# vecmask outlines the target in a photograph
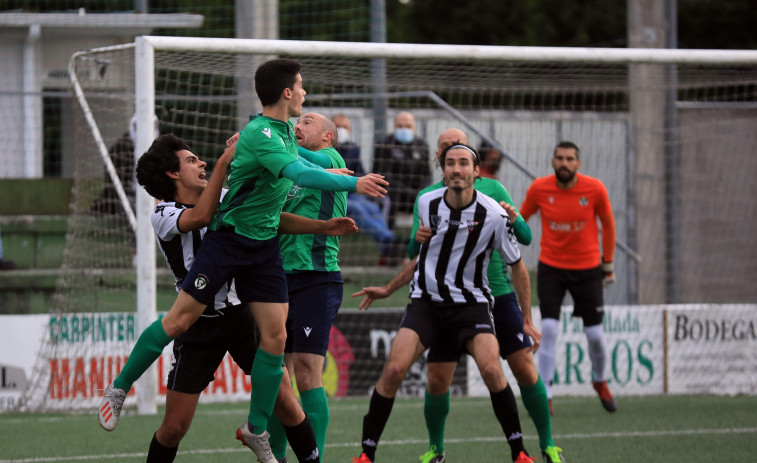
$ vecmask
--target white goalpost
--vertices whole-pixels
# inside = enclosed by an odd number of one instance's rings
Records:
[[[348,115],[352,121],[352,136],[366,172],[371,171],[374,146],[391,130],[393,117],[402,109],[414,113],[418,126],[417,135],[427,140],[428,181],[440,178],[433,157],[437,135],[448,127],[463,127],[476,147],[485,140],[504,155],[498,176],[518,205],[534,176],[548,175],[551,150],[559,140],[570,139],[582,146],[582,172],[601,178],[608,187],[618,226],[617,272],[619,284],[607,293],[607,304],[658,304],[684,302],[756,302],[747,281],[757,256],[749,231],[757,225],[752,199],[757,139],[752,133],[757,119],[757,50],[606,49],[355,43],[143,36],[132,44],[78,52],[71,59],[69,71],[77,103],[77,138],[81,147],[67,241],[67,274],[61,278],[51,314],[70,333],[72,319],[91,320],[92,330],[83,331],[83,341],[61,341],[60,327],[47,333],[23,402],[26,410],[57,410],[92,407],[97,401],[96,389],[116,375],[136,337],[132,334],[93,346],[104,312],[136,310],[134,333],[138,334],[156,318],[161,290],[154,234],[149,219],[154,200],[139,186],[131,198],[114,164],[112,146],[135,116],[132,162],[148,149],[154,137],[153,120],[157,115],[162,132],[177,132],[204,160],[219,156],[222,141],[245,125],[248,108],[255,106],[250,81],[258,63],[275,55],[300,60],[306,91],[306,111]],[[344,239],[340,259],[346,282],[379,283],[390,273],[377,271],[378,246],[368,232]],[[126,403],[142,413],[155,413],[164,367],[158,366],[143,377]],[[115,189],[121,214],[93,213],[93,200],[107,184]],[[372,377],[354,362],[349,370],[350,387],[340,391],[351,396],[367,389]],[[744,211],[746,224],[720,232],[724,242],[712,244],[712,222],[727,221],[736,211]],[[398,243],[408,238],[407,213],[400,203],[393,232]],[[535,242],[523,252],[530,269],[536,266],[540,223],[531,221]],[[363,347],[353,346],[355,359],[362,359]],[[113,251],[113,259],[100,259],[105,248]],[[71,359],[65,369],[60,358]]]

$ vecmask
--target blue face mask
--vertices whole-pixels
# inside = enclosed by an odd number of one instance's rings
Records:
[[[394,136],[397,141],[402,144],[411,144],[414,139],[414,133],[411,129],[407,128],[397,128],[395,131]]]

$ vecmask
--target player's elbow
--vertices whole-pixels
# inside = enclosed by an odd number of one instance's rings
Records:
[[[200,229],[206,227],[211,223],[213,216],[212,214],[202,214],[193,216],[184,221],[180,226],[180,230],[183,232],[188,232]]]

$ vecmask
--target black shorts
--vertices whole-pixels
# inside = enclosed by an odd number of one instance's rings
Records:
[[[407,307],[400,326],[413,330],[419,335],[421,343],[426,347],[433,347],[437,360],[428,359],[428,361],[458,361],[461,355],[467,352],[464,344],[467,340],[480,333],[488,333],[495,334],[492,316],[489,305],[484,303],[470,304],[442,304],[419,299],[412,299]]]
[[[204,305],[213,305],[217,291],[233,278],[238,297],[242,303],[256,302],[271,303],[288,303],[288,294],[285,274],[281,257],[278,237],[263,241],[251,239],[228,230],[207,232],[187,276],[183,279],[182,290]]]
[[[222,310],[223,315],[214,317],[200,317],[188,330],[173,341],[173,358],[167,384],[169,390],[190,394],[200,394],[214,378],[214,374],[227,352],[245,373],[249,376],[257,347],[256,325],[250,310],[245,306],[236,306]]]
[[[592,326],[602,323],[604,307],[603,296],[603,287],[602,283],[603,273],[600,266],[585,270],[569,270],[561,269],[539,262],[537,273],[537,291],[539,299],[539,305],[542,318],[551,318],[559,320],[561,307],[566,291],[570,293],[574,301],[573,317],[579,316],[583,318],[584,326]]]
[[[290,353],[310,353],[325,356],[328,350],[330,332],[333,322],[341,305],[343,294],[343,280],[340,272],[314,272],[287,274],[290,301],[287,323],[287,336],[285,352]]]

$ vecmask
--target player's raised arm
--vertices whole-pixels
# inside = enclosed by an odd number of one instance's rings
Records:
[[[382,198],[387,191],[384,187],[388,186],[388,183],[383,176],[376,174],[369,174],[358,178],[335,174],[306,166],[303,163],[294,161],[288,164],[280,171],[282,175],[302,187],[318,189],[328,191],[355,191],[359,193]]]
[[[326,221],[322,220],[312,219],[286,212],[282,212],[280,217],[279,234],[316,234],[332,236],[343,236],[357,232],[358,229],[353,219],[346,217],[336,217]]]

